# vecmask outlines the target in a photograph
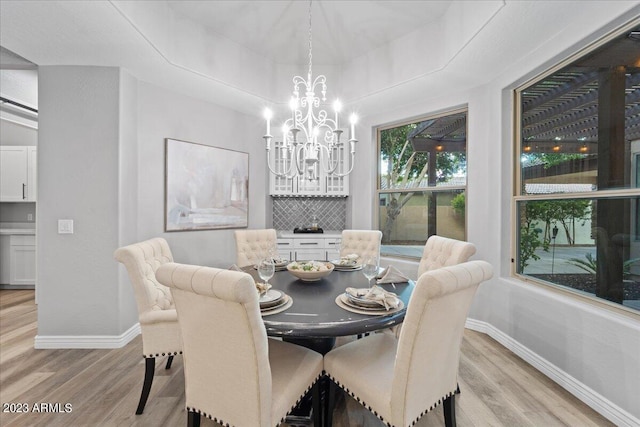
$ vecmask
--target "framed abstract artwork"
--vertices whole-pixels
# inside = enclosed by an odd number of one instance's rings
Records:
[[[243,228],[248,226],[248,200],[249,154],[242,152],[167,138],[165,146],[165,231],[209,230],[210,229]]]

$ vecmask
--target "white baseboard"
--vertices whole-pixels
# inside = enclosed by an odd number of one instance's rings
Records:
[[[114,336],[46,336],[36,335],[34,345],[34,349],[111,349],[123,347],[141,333],[140,325],[137,323],[120,335]]]
[[[587,405],[618,426],[623,427],[636,427],[640,425],[640,420],[628,412],[574,378],[545,359],[541,357],[506,334],[488,323],[467,318],[465,328],[487,334],[502,345],[527,362],[575,396]]]

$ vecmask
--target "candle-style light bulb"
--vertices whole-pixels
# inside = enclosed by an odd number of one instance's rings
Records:
[[[268,108],[265,108],[264,113],[264,117],[266,120],[267,127],[266,130],[266,135],[270,135],[270,121],[273,116],[273,115],[272,111]]]
[[[296,121],[296,116],[297,102],[296,98],[292,97],[289,103],[290,107],[292,111],[292,128],[297,128]]]
[[[333,105],[333,106],[335,113],[335,125],[336,131],[339,127],[339,112],[341,111],[342,107],[342,105],[340,101],[338,100],[336,100]]]
[[[350,122],[351,126],[350,127],[350,138],[348,139],[355,139],[355,124],[357,121],[357,115],[354,113],[352,113],[350,117]]]

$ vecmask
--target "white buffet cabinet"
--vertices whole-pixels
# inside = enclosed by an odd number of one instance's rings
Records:
[[[340,243],[341,235],[341,231],[331,231],[316,234],[310,233],[303,233],[297,234],[287,231],[278,231],[278,252],[280,257],[293,261],[312,260],[331,260],[339,258]]]
[[[36,279],[36,243],[35,228],[33,228],[33,223],[22,226],[20,223],[6,225],[0,225],[0,285],[24,285],[31,286],[35,285]]]
[[[37,147],[33,146],[0,146],[0,202],[34,202],[37,198]]]

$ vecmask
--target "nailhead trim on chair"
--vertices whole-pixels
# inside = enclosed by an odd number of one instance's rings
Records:
[[[338,386],[346,392],[358,402],[372,413],[389,427],[396,427],[388,422],[368,405],[367,403],[363,401],[357,396],[347,388],[343,386],[340,382],[325,372],[328,378],[330,379]],[[409,426],[414,426],[421,418],[429,412],[433,410],[445,400],[455,394],[455,390],[449,393],[432,405],[429,409],[422,412]]]
[[[191,408],[187,406],[186,408],[187,412],[191,411],[199,413],[199,414],[208,418],[226,427],[234,427],[229,424],[224,422],[224,421],[204,412],[200,410],[195,408]],[[302,399],[313,387],[322,376],[322,374],[320,374],[306,390],[297,400],[287,413],[287,414],[291,412],[298,404]],[[284,422],[286,418],[286,416],[280,420],[278,425]]]
[[[170,353],[172,352],[162,353],[160,354],[158,353],[154,355],[153,354],[149,355],[143,355],[143,358],[157,357],[164,356],[169,356],[173,355],[174,356],[180,354],[182,354],[182,351],[178,351],[180,352],[176,352]]]

